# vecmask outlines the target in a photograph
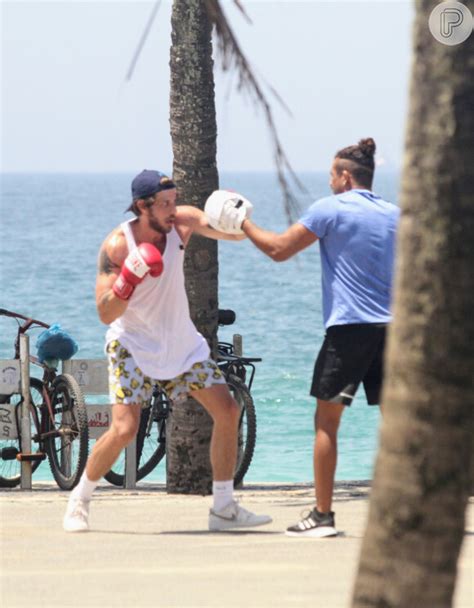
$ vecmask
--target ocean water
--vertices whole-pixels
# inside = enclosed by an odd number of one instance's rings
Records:
[[[222,241],[219,245],[219,306],[236,310],[237,320],[233,327],[221,328],[219,338],[231,342],[233,333],[242,334],[244,355],[263,357],[257,368],[252,393],[256,404],[258,429],[256,451],[246,479],[250,481],[273,481],[305,482],[312,480],[312,462],[314,399],[308,395],[314,362],[323,338],[321,286],[319,248],[317,243],[285,263],[275,264],[248,242],[232,243]],[[128,216],[123,213],[129,202],[129,186],[133,174],[4,174],[1,178],[1,285],[0,306],[51,323],[58,322],[75,337],[80,346],[79,357],[102,358],[105,328],[98,319],[95,311],[94,288],[98,248],[107,234]],[[360,389],[354,403],[344,414],[340,430],[337,480],[371,479],[378,440],[379,410],[366,405],[364,392]],[[254,203],[254,221],[267,229],[281,231],[287,226],[277,182],[272,174],[221,174],[220,186],[240,191]],[[316,199],[329,193],[327,173],[300,174],[307,191],[299,196],[302,211]],[[373,189],[388,200],[398,202],[398,174],[379,172]],[[11,357],[16,323],[0,316],[0,358]],[[35,475],[35,479],[51,479],[47,463],[43,463]],[[164,463],[147,479],[164,481]]]

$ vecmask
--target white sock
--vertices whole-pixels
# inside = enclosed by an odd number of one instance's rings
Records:
[[[94,491],[98,484],[98,481],[93,481],[89,480],[85,470],[78,484],[71,493],[71,497],[76,499],[80,499],[88,501],[91,499],[93,491]]]
[[[213,511],[219,511],[226,507],[233,499],[233,479],[228,481],[213,481]]]

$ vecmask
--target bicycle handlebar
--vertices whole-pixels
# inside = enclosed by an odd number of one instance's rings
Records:
[[[219,352],[218,355],[218,361],[239,362],[246,364],[256,362],[260,362],[264,359],[256,357],[249,357],[243,356],[227,353],[223,353]]]
[[[50,327],[50,325],[43,322],[23,315],[15,312],[4,309],[0,309],[0,316],[6,316],[11,318],[15,318],[17,320],[21,319],[25,321],[20,327],[20,332],[23,333],[27,331],[32,325],[37,325],[46,328],[46,329]]]

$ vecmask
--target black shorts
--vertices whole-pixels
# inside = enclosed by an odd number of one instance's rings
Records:
[[[363,382],[368,404],[375,405],[380,403],[380,396],[383,374],[383,356],[387,324],[349,324],[329,327],[315,365],[312,385],[310,394],[319,399],[345,405],[350,405],[360,383]]]

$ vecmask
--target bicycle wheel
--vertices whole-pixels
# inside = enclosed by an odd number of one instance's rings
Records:
[[[87,413],[82,392],[75,378],[67,373],[56,377],[52,385],[51,405],[53,412],[53,419],[45,411],[46,421],[45,427],[47,432],[52,433],[45,441],[49,462],[53,476],[59,487],[64,490],[70,490],[77,484],[84,470],[88,455],[88,444],[89,438]]]
[[[254,452],[256,441],[256,430],[257,426],[256,419],[256,413],[254,403],[248,388],[240,378],[234,375],[230,375],[227,379],[227,383],[230,391],[239,406],[241,411],[240,416],[238,434],[238,446],[237,461],[234,478],[234,485],[237,486],[243,479],[249,468]]]
[[[158,389],[152,398],[151,405],[143,409],[141,413],[140,423],[137,435],[136,453],[137,469],[136,477],[137,481],[142,479],[155,469],[166,453],[166,419],[168,415],[169,407],[169,402],[164,392]],[[123,486],[125,479],[124,475],[125,471],[125,453],[123,450],[118,460],[114,464],[111,470],[104,476],[106,480],[114,485]]]
[[[21,439],[19,437],[15,439],[10,439],[4,438],[0,439],[0,487],[15,487],[20,483],[21,477],[21,462],[16,459],[16,455],[21,451]],[[43,403],[43,384],[39,379],[31,378],[30,383],[31,421],[31,434],[32,438],[38,436],[39,426],[38,407]],[[17,405],[15,410],[18,427],[20,424],[20,406],[22,398],[20,394],[14,394],[7,397],[3,403]],[[37,469],[42,461],[32,461],[32,473]],[[41,451],[38,444],[37,451]],[[0,410],[3,408],[0,403]],[[32,444],[37,443],[32,440]]]

